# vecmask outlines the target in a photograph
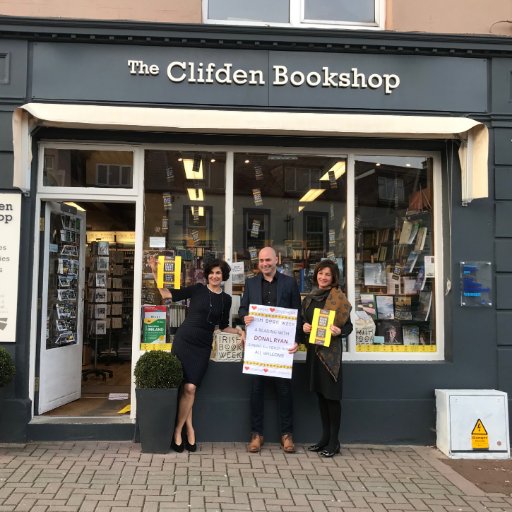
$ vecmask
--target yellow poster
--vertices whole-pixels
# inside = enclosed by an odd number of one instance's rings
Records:
[[[329,347],[331,339],[331,334],[330,327],[333,325],[335,316],[335,311],[316,308],[314,310],[312,325],[312,329],[310,334],[309,343]]]
[[[180,289],[181,263],[181,256],[170,257],[168,256],[158,256],[157,277],[157,288],[165,288]]]

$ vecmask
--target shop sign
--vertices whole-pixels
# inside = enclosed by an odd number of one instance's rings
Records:
[[[17,313],[18,291],[19,263],[21,217],[21,193],[0,193],[0,342],[15,342]]]
[[[289,84],[295,87],[307,86],[311,87],[332,88],[383,89],[386,94],[391,94],[400,84],[400,77],[394,73],[375,73],[367,74],[354,67],[348,70],[333,69],[328,66],[319,66],[318,69],[307,72],[292,69],[284,65],[273,65],[271,71],[271,76],[267,78],[264,69],[251,69],[235,68],[233,63],[225,63],[220,66],[213,62],[206,63],[189,61],[172,61],[167,65],[165,73],[169,81],[173,83],[187,82],[192,84],[243,85],[265,85],[269,83],[273,86],[284,86]],[[130,75],[155,76],[160,75],[162,70],[157,64],[149,64],[142,60],[129,59],[127,63]]]
[[[457,57],[326,52],[277,51],[261,50],[138,46],[134,45],[111,45],[60,43],[39,43],[34,47],[33,96],[41,99],[64,101],[128,102],[173,105],[189,105],[315,108],[337,109],[350,108],[401,110],[458,111],[484,112],[487,108],[487,59]]]

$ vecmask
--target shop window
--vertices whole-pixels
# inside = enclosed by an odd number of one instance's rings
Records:
[[[392,353],[414,353],[437,352],[435,281],[435,258],[433,240],[433,168],[431,158],[421,158],[378,156],[355,156],[355,188],[356,200],[354,229],[355,233],[355,352]]]
[[[186,286],[198,283],[205,283],[203,272],[204,263],[210,259],[224,258],[225,234],[225,168],[226,158],[224,153],[217,153],[185,151],[146,150],[145,157],[144,180],[145,184],[144,201],[144,264],[142,304],[160,304],[160,298],[147,262],[149,255],[173,257],[180,256],[180,269],[179,276],[180,286]],[[177,327],[177,321],[175,317],[170,327]]]
[[[235,276],[237,284],[257,272],[258,249],[266,245],[274,247],[279,257],[278,270],[295,278],[303,295],[311,290],[313,268],[323,257],[336,260],[344,279],[344,263],[346,256],[346,158],[317,155],[266,154],[256,153],[234,153],[234,202],[233,233],[234,261],[244,262],[244,276]],[[233,293],[241,293],[241,288],[233,287]]]
[[[42,184],[47,187],[92,187],[133,189],[133,153],[129,151],[115,151],[103,149],[92,150],[45,148],[43,163]]]
[[[349,0],[261,0],[257,2],[246,0],[204,0],[204,10],[206,22],[211,23],[252,24],[305,26],[303,25],[346,28],[351,26],[362,27],[377,27],[382,25],[383,0],[360,0],[356,2]]]

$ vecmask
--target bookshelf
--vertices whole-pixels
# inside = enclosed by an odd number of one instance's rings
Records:
[[[380,345],[435,345],[435,334],[432,329],[434,280],[426,276],[424,259],[425,255],[432,255],[432,211],[396,210],[387,217],[388,226],[371,229],[371,220],[367,218],[365,224],[356,233],[356,262],[355,266],[356,300],[355,312],[356,316],[356,343]],[[361,330],[361,336],[357,335],[357,330]]]

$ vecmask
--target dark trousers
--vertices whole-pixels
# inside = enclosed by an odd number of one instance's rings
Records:
[[[321,394],[317,392],[322,428],[322,436],[318,444],[321,446],[325,446],[329,451],[334,450],[339,443],[339,432],[341,424],[341,402],[338,400],[331,400],[327,399]]]
[[[264,421],[264,393],[265,383],[269,382],[273,383],[276,393],[278,401],[280,421],[281,435],[293,433],[293,405],[291,379],[286,379],[274,377],[266,377],[253,375],[252,380],[250,403],[251,409],[251,432],[263,435]]]

